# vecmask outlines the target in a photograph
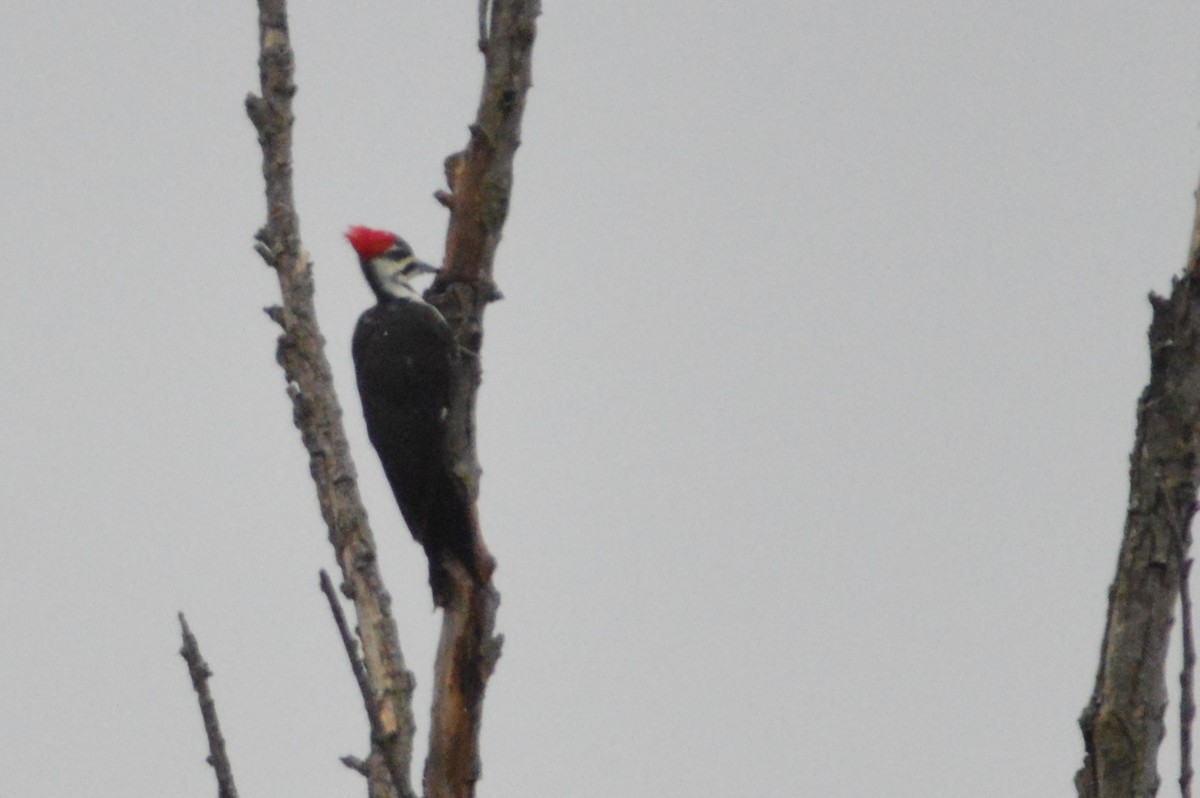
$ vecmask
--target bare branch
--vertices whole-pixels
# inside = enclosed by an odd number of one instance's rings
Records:
[[[256,128],[262,149],[267,203],[267,225],[255,235],[259,253],[278,275],[283,306],[268,312],[283,330],[278,342],[277,359],[283,369],[293,407],[293,417],[307,452],[321,510],[342,574],[347,596],[354,602],[366,668],[379,704],[380,741],[391,748],[387,760],[403,764],[404,777],[394,787],[402,798],[413,796],[409,773],[415,727],[411,706],[413,679],[405,665],[390,604],[377,567],[376,547],[357,488],[356,475],[341,421],[341,413],[314,308],[312,268],[307,254],[302,248],[292,189],[292,155],[291,142],[294,57],[289,40],[285,0],[259,0],[261,96],[250,95],[246,100],[247,111]]]
[[[478,44],[480,51],[486,53],[488,45],[488,34],[487,23],[489,0],[478,0]]]
[[[214,701],[208,687],[208,678],[213,674],[201,655],[197,640],[190,630],[183,614],[179,613],[183,644],[180,653],[187,665],[192,683],[197,695],[209,746],[210,754],[207,760],[214,770],[217,780],[219,798],[237,798],[237,794],[223,736],[220,729]]]
[[[1180,678],[1181,690],[1180,715],[1180,776],[1179,780],[1182,798],[1191,798],[1191,783],[1194,773],[1192,765],[1192,728],[1196,711],[1194,695],[1194,674],[1196,659],[1193,636],[1192,617],[1189,583],[1192,560],[1188,559],[1183,562],[1180,583],[1180,591],[1183,661]]]
[[[1116,577],[1109,593],[1109,607],[1095,690],[1080,719],[1086,752],[1083,766],[1075,777],[1080,798],[1151,797],[1158,789],[1157,750],[1165,733],[1164,716],[1167,700],[1165,668],[1174,603],[1179,594],[1183,564],[1187,558],[1200,458],[1200,281],[1193,250],[1187,271],[1174,281],[1170,298],[1151,295],[1153,314],[1149,335],[1151,362],[1150,381],[1139,400],[1136,437],[1130,465],[1130,496]]]
[[[520,130],[526,94],[531,84],[531,56],[541,2],[533,0],[480,0],[480,48],[485,57],[484,83],[478,112],[465,150],[446,159],[445,168],[449,190],[434,195],[450,212],[443,269],[427,296],[449,322],[463,353],[456,370],[454,399],[448,418],[451,456],[473,502],[477,499],[481,471],[475,445],[474,410],[480,381],[484,307],[500,296],[493,279],[493,262],[510,203],[515,152],[520,142]],[[470,798],[481,771],[478,747],[484,691],[500,653],[502,639],[493,633],[499,595],[489,581],[495,564],[486,550],[476,514],[474,536],[478,562],[485,564],[482,584],[451,565],[454,595],[445,607],[436,665],[429,755],[425,764],[424,785],[427,798]]]
[[[358,654],[357,644],[350,630],[331,579],[323,568],[320,572],[320,586],[327,599],[358,687],[370,725],[373,745],[381,754],[391,780],[393,784],[403,784],[409,777],[410,762],[395,760],[396,748],[387,738],[390,733],[382,721],[379,703],[372,690],[369,677]],[[362,772],[366,775],[367,771],[365,763]]]
[[[378,711],[367,673],[358,654],[357,643],[349,628],[331,580],[325,570],[321,569],[319,576],[321,589],[327,598],[328,602],[364,703],[364,707],[371,722],[373,734],[379,731],[376,727],[378,723]]]

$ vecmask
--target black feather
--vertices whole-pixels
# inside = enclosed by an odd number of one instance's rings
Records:
[[[449,583],[444,564],[447,556],[459,561],[472,575],[476,574],[473,510],[464,485],[453,473],[447,446],[447,415],[451,397],[452,367],[458,351],[447,323],[433,307],[422,302],[406,300],[385,300],[361,314],[352,341],[352,351],[368,434],[378,454],[402,514],[414,538],[424,547],[430,565],[430,582],[436,603],[441,607],[448,596]]]

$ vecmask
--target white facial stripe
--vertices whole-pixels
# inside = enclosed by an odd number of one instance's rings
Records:
[[[392,282],[398,280],[403,280],[404,271],[407,266],[415,260],[415,257],[411,255],[400,260],[395,260],[384,257],[377,258],[372,261],[372,265],[382,282]]]
[[[405,273],[405,268],[416,260],[415,256],[410,255],[399,260],[394,260],[384,257],[379,257],[371,261],[371,265],[379,279],[379,283],[386,292],[398,298],[405,298],[420,301],[424,301],[420,294],[410,283]]]

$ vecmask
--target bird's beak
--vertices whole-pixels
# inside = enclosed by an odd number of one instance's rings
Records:
[[[423,273],[436,274],[439,270],[438,268],[422,261],[415,261],[412,265],[417,268],[418,273]]]

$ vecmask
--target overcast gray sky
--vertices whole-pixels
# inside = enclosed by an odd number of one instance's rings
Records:
[[[1090,691],[1124,510],[1135,402],[1146,376],[1147,290],[1166,291],[1186,252],[1200,149],[1200,10],[1195,3],[769,2],[544,2],[511,214],[496,266],[506,300],[489,310],[480,419],[485,535],[498,560],[505,650],[485,705],[483,796],[1067,796],[1082,751],[1075,721]],[[0,557],[0,792],[23,796],[213,795],[200,719],[178,650],[177,610],[185,610],[216,674],[213,685],[242,795],[362,796],[362,782],[336,759],[365,749],[366,723],[315,576],[332,562],[274,354],[275,329],[260,309],[278,300],[273,277],[250,248],[264,214],[257,144],[241,100],[256,84],[256,14],[251,1],[56,3],[9,0],[0,34],[0,338],[0,484],[6,512]],[[319,312],[418,694],[422,757],[436,621],[420,563],[364,436],[347,348],[355,317],[372,300],[341,233],[351,222],[395,229],[436,260],[446,217],[434,200],[445,156],[463,145],[480,88],[473,1],[291,2],[297,71],[296,186],[305,242],[315,259]]]

